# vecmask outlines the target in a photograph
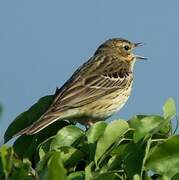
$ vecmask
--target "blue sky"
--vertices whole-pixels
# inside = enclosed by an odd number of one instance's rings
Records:
[[[67,80],[77,67],[88,59],[94,52],[98,46],[108,38],[119,37],[123,37],[135,42],[144,42],[146,45],[137,49],[136,53],[145,56],[150,57],[148,61],[137,62],[135,69],[135,73],[134,84],[132,94],[126,106],[116,115],[111,119],[118,118],[123,118],[127,119],[136,114],[151,114],[162,113],[162,105],[168,97],[173,97],[178,104],[179,100],[179,74],[179,25],[178,21],[179,15],[179,1],[171,1],[155,0],[148,1],[140,0],[136,1],[106,0],[92,0],[88,1],[80,0],[73,1],[65,0],[53,0],[49,1],[45,0],[32,0],[28,1],[20,0],[15,1],[0,1],[0,101],[4,109],[3,116],[0,121],[0,135],[1,139],[6,129],[16,116],[27,109],[41,97],[50,94],[54,93],[56,86],[61,86]]]

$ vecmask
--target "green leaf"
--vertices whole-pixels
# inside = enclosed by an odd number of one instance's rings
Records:
[[[128,155],[126,155],[126,151],[128,148],[129,145],[130,147],[131,141],[126,142],[124,143],[125,144],[121,143],[116,147],[114,148],[110,154],[110,156],[113,156],[109,159],[108,164],[108,170],[114,170],[121,169],[122,165],[123,166],[122,162],[123,164],[123,159],[126,158],[124,157]]]
[[[0,149],[0,179],[9,179],[13,180],[20,179],[32,180],[34,175],[32,171],[31,164],[29,160],[25,159],[22,162],[21,160],[17,158],[17,156],[14,152],[12,147],[9,147],[5,145],[3,145]]]
[[[178,180],[179,178],[179,173],[178,173],[174,175],[171,180]]]
[[[114,172],[110,171],[106,172],[94,172],[95,163],[92,161],[85,169],[85,180],[109,180],[107,179],[112,180],[116,180],[119,178],[116,178],[116,171]]]
[[[18,138],[14,143],[13,147],[18,156],[22,158],[27,158],[32,159],[33,156],[36,150],[37,145],[37,141],[35,140],[33,136],[22,136]]]
[[[148,141],[143,143],[141,142],[139,142],[136,144],[132,142],[123,144],[121,144],[112,151],[111,155],[113,155],[111,159],[108,162],[108,171],[110,171],[122,169],[126,172],[126,176],[130,179],[133,179],[134,174],[138,174],[141,178],[144,173],[145,169],[144,166],[148,153],[151,141],[149,139]]]
[[[48,160],[49,160],[52,155],[53,155],[54,151],[52,151],[47,153],[46,153],[44,157],[43,155],[43,158],[37,163],[36,167],[36,171],[40,176],[41,172],[42,172],[47,169]]]
[[[102,121],[100,121],[91,126],[89,130],[88,130],[86,134],[87,136],[87,138],[88,144],[92,144],[95,143],[104,132],[105,129],[107,125],[108,124]]]
[[[95,153],[96,149],[97,141],[101,136],[104,132],[105,129],[107,125],[108,124],[102,121],[101,121],[99,122],[98,122],[91,126],[89,130],[88,130],[86,134],[87,138],[87,142],[89,147],[90,155],[89,159],[92,160],[94,160]]]
[[[164,120],[161,116],[147,116],[140,120],[140,123],[138,120],[138,126],[135,131],[133,137],[135,143],[139,141],[147,135],[151,136],[154,132]]]
[[[61,153],[59,152],[52,152],[44,156],[43,160],[39,162],[37,169],[37,171],[39,175],[39,179],[48,180],[52,179],[53,180],[65,180],[66,178],[66,170],[63,166],[62,160],[61,157]]]
[[[127,176],[129,179],[133,179],[133,176],[136,174],[140,175],[140,177],[142,176],[144,169],[143,165],[145,157],[147,156],[146,147],[147,149],[147,142],[141,142],[141,141],[137,143],[131,143],[127,145],[123,155],[122,156],[123,166]]]
[[[144,118],[148,116],[146,115],[137,115],[133,117],[127,122],[129,123],[131,128],[136,129],[140,126],[141,123],[139,122]]]
[[[171,137],[163,143],[159,144],[152,149],[149,157],[147,160],[146,167],[151,170],[159,174],[167,177],[170,178],[176,174],[177,173],[179,173],[179,135],[177,135]]]
[[[175,100],[174,102],[173,98],[169,98],[165,103],[163,107],[164,118],[167,119],[171,119],[176,115],[176,111]]]
[[[89,164],[89,166],[88,164],[85,168],[85,180],[92,180],[93,179],[92,170],[94,168],[95,164],[92,160]]]
[[[61,158],[64,165],[64,166],[70,168],[68,167],[72,167],[77,164],[77,162],[81,160],[83,157],[83,153],[79,150],[75,148],[67,146],[63,146],[65,147],[62,147],[59,149],[61,153]]]
[[[56,150],[61,147],[66,146],[74,146],[79,143],[82,138],[83,138],[85,134],[84,131],[83,131],[79,128],[73,125],[68,125],[70,126],[67,126],[58,131],[57,135],[54,138],[51,143],[50,148],[52,150]]]
[[[13,159],[13,149],[8,147],[9,146],[3,145],[0,149],[0,158],[1,164],[2,166],[0,168],[2,168],[1,170],[4,174],[6,179],[8,176],[11,172],[12,167],[13,165],[13,161],[12,163]]]
[[[111,145],[121,138],[122,138],[124,134],[128,131],[129,127],[128,123],[126,121],[122,120],[116,120],[118,121],[114,121],[109,124],[108,125],[105,129],[104,134],[102,135],[97,143],[97,146],[95,156],[95,162],[96,164],[101,157]]]
[[[141,175],[143,170],[143,162],[146,155],[147,142],[141,142],[141,141],[137,143],[132,143],[128,144],[128,145],[125,150],[123,155],[122,156],[122,160],[123,158],[124,165],[123,165],[126,172],[127,176],[129,179],[133,179],[133,177],[136,173],[137,174]]]
[[[49,138],[44,141],[40,144],[39,143],[38,150],[39,148],[39,153],[40,161],[46,154],[47,153],[50,151],[50,145],[54,137],[55,136],[53,136]]]
[[[122,162],[123,160],[121,156],[119,155],[113,155],[109,160],[107,166],[107,170],[112,170],[121,169]]]
[[[133,178],[133,180],[141,180],[140,176],[137,174],[135,174]]]
[[[64,169],[61,158],[61,154],[57,152],[54,152],[54,153],[50,159],[49,160],[48,165],[48,169],[46,173],[46,179],[49,180],[49,179],[58,180],[60,179],[61,180],[65,179],[66,170]]]
[[[144,171],[143,174],[143,179],[146,180],[152,180],[151,175],[150,177],[151,173],[149,173],[146,171]],[[159,180],[158,178],[157,180]]]
[[[15,151],[18,155],[19,157],[24,158],[29,158],[30,160],[34,160],[35,155],[37,152],[37,151],[39,144],[40,144],[49,137],[54,136],[58,131],[61,128],[70,124],[64,121],[57,121],[55,122],[44,129],[38,133],[34,135],[30,136],[25,135],[21,136],[15,141],[13,146]]]
[[[40,117],[47,109],[50,105],[52,101],[53,97],[52,95],[43,97],[35,104],[28,110],[22,113],[16,118],[15,119],[9,126],[6,131],[4,137],[4,141],[5,143],[11,139],[16,133],[30,125]]]
[[[23,159],[23,161],[17,161],[17,159],[15,163],[14,161],[14,168],[10,178],[8,179],[15,180],[21,179],[28,180],[32,180],[36,178],[36,176],[32,169],[31,164],[31,162],[27,159]]]
[[[68,177],[68,180],[85,180],[85,175],[84,171],[77,171],[79,172],[75,172],[71,173]]]
[[[118,146],[114,148],[112,152],[109,154],[113,156],[114,155],[118,155],[122,156],[125,152],[127,147],[131,142],[132,141],[128,141],[128,143],[123,144],[119,144]]]
[[[104,173],[97,175],[92,179],[94,180],[118,180],[118,179],[115,174],[116,173],[112,173],[108,172],[110,173]]]

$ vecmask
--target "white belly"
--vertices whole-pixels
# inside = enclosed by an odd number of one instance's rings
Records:
[[[120,89],[117,93],[116,90],[114,93],[107,95],[100,99],[84,107],[84,114],[87,116],[91,117],[95,119],[104,119],[112,115],[121,109],[126,103],[130,95],[131,91],[131,86],[124,92],[122,94]]]

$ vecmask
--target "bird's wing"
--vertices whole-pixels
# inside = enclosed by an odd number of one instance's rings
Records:
[[[55,113],[64,109],[74,108],[82,106],[97,100],[102,97],[118,89],[122,89],[126,84],[132,77],[130,70],[126,63],[113,56],[96,56],[91,59],[79,69],[75,73],[72,77],[66,84],[63,89],[58,93],[53,102],[50,109]]]
[[[80,107],[97,100],[106,95],[113,92],[117,89],[121,89],[121,91],[128,81],[132,80],[132,75],[128,67],[125,63],[114,57],[110,56],[95,56],[86,63],[76,71],[69,81],[67,81],[61,89],[57,90],[55,97],[51,105],[47,111],[35,122],[30,126],[16,134],[16,135],[29,134],[33,134],[38,132],[50,124],[59,119],[62,114],[68,109]]]

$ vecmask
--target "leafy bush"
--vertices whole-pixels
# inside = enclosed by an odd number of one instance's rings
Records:
[[[155,179],[170,179],[174,180],[179,179],[179,135],[174,135],[172,132],[171,120],[175,117],[176,113],[175,102],[169,97],[163,108],[163,116],[157,115],[138,115],[133,117],[127,121],[121,119],[113,121],[109,124],[102,121],[96,123],[86,131],[65,121],[61,121],[54,123],[40,132],[32,136],[28,136],[24,135],[20,137],[14,142],[13,147],[9,147],[4,144],[0,149],[0,179],[29,180],[33,179],[58,180],[120,180],[132,179],[137,180],[142,179],[146,180]],[[47,96],[42,98],[33,106],[27,111],[23,113],[14,120],[7,130],[4,137],[5,142],[9,141],[19,130],[27,126],[37,119],[47,108],[52,100],[52,96]]]

